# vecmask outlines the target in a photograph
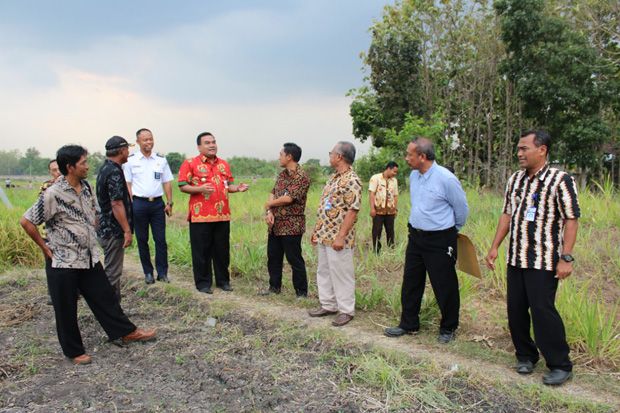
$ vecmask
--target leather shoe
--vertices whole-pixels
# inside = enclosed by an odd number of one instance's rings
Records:
[[[321,317],[329,315],[332,315],[337,313],[337,311],[333,311],[327,310],[321,307],[317,309],[308,311],[309,316],[312,317]]]
[[[156,335],[156,330],[152,329],[153,330],[144,330],[137,327],[133,332],[123,337],[122,338],[122,342],[125,344],[138,341],[144,342],[149,341],[155,339]]]
[[[211,287],[204,287],[197,290],[203,293],[209,294],[213,294],[213,291]]]
[[[234,291],[233,290],[233,288],[229,285],[231,284],[225,284],[220,287],[223,291],[230,292]]]
[[[548,385],[556,386],[561,385],[571,378],[572,378],[572,372],[559,369],[553,369],[543,375],[543,384]]]
[[[352,320],[354,316],[348,314],[342,313],[340,313],[332,322],[331,324],[336,327],[344,326]]]
[[[145,274],[145,283],[148,284],[153,284],[155,282],[152,274]]]
[[[410,335],[418,331],[416,330],[406,330],[400,327],[401,326],[397,326],[395,327],[389,327],[384,329],[384,335],[388,336],[389,337],[399,337],[407,334]]]
[[[72,358],[72,360],[73,364],[78,365],[82,365],[89,364],[92,362],[92,358],[88,355],[86,354],[82,354],[82,355]]]
[[[167,275],[158,275],[157,277],[157,281],[168,283],[170,283],[169,279],[168,279]]]
[[[516,366],[515,369],[517,373],[524,375],[531,374],[534,370],[535,363],[532,362],[528,360],[524,361],[518,361]]]
[[[438,342],[441,344],[446,344],[454,340],[455,338],[455,333],[456,332],[453,331],[449,332],[440,332],[439,336],[438,337]]]

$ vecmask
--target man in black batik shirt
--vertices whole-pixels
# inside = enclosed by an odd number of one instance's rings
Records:
[[[107,158],[101,168],[97,177],[96,191],[100,209],[99,216],[99,227],[97,233],[101,245],[104,251],[104,262],[106,274],[120,301],[121,296],[120,283],[123,268],[124,256],[124,249],[132,243],[132,204],[127,185],[121,165],[127,162],[130,144],[123,138],[119,136],[114,136],[108,140],[105,146]]]
[[[539,349],[542,354],[550,371],[543,376],[543,383],[549,385],[560,385],[572,377],[572,365],[563,322],[554,304],[558,282],[572,274],[574,260],[572,253],[576,238],[580,212],[575,183],[570,175],[548,165],[547,161],[552,139],[545,131],[536,130],[524,133],[519,141],[517,154],[520,166],[524,169],[510,176],[506,189],[503,210],[493,242],[486,259],[487,266],[494,271],[499,245],[510,231],[507,255],[507,302],[509,327],[516,352],[517,363],[516,371],[521,374],[531,374],[539,357]],[[530,337],[530,312],[534,331],[535,341]]]

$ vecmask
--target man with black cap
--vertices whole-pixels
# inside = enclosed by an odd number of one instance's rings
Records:
[[[99,220],[99,227],[97,231],[99,242],[103,249],[105,270],[109,281],[115,291],[119,301],[121,297],[120,288],[120,278],[122,274],[124,258],[124,251],[132,242],[132,204],[127,185],[121,165],[127,162],[130,144],[123,138],[119,136],[113,136],[107,142],[105,146],[107,158],[101,168],[97,177],[96,186],[97,197],[100,208],[98,216]]]

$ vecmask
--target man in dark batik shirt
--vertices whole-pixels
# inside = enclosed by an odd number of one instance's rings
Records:
[[[292,268],[293,282],[297,297],[307,297],[308,286],[305,262],[302,256],[301,240],[305,230],[305,205],[310,182],[307,175],[298,164],[302,151],[300,147],[293,143],[285,143],[279,155],[280,166],[284,168],[278,176],[273,189],[265,206],[266,212],[265,220],[269,227],[267,252],[268,256],[269,288],[260,294],[267,295],[271,293],[279,294],[281,290],[283,263],[284,254]]]
[[[96,191],[100,208],[99,217],[99,227],[97,233],[101,245],[104,251],[104,261],[106,274],[120,301],[120,279],[122,274],[124,257],[124,249],[131,245],[132,239],[132,203],[121,165],[127,162],[130,144],[123,138],[119,136],[114,136],[108,140],[105,146],[107,158],[100,170],[97,179]]]

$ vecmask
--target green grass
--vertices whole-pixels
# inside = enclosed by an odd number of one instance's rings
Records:
[[[600,363],[614,371],[620,370],[620,314],[617,304],[620,298],[620,254],[616,253],[620,240],[620,197],[609,183],[604,182],[580,192],[580,201],[582,216],[574,254],[577,258],[574,274],[559,285],[557,305],[565,324],[569,342],[578,363]],[[397,322],[400,314],[400,290],[406,244],[406,224],[409,211],[408,193],[403,191],[400,198],[396,227],[396,244],[394,249],[384,248],[379,257],[371,251],[371,221],[366,193],[358,219],[355,263],[357,280],[356,291],[357,307],[360,312],[375,313],[392,322]],[[231,194],[231,272],[238,291],[248,295],[267,285],[266,254],[267,231],[263,218],[263,205],[274,182],[266,178],[248,182],[252,186],[247,193]],[[481,281],[459,272],[463,326],[461,336],[469,335],[467,325],[484,332],[487,326],[502,330],[507,341],[505,311],[496,311],[504,306],[506,288],[505,265],[505,241],[500,251],[497,270],[493,272],[484,269]],[[27,237],[18,224],[19,217],[35,200],[37,190],[16,189],[7,192],[16,209],[9,210],[0,205],[0,269],[16,266],[37,267],[43,263],[40,251]],[[471,238],[478,251],[478,257],[482,260],[493,238],[501,210],[502,195],[481,189],[466,188],[471,214],[462,232]],[[186,221],[187,197],[175,188],[175,213],[167,228],[170,262],[188,269],[183,276],[191,277],[191,254]],[[316,294],[315,277],[317,258],[315,250],[309,243],[309,235],[316,221],[316,209],[322,187],[316,186],[310,190],[307,205],[307,233],[301,244],[307,266],[311,292]],[[423,328],[436,328],[439,314],[432,292],[429,288],[422,305],[421,320]],[[291,291],[290,272],[286,265],[283,290]]]

